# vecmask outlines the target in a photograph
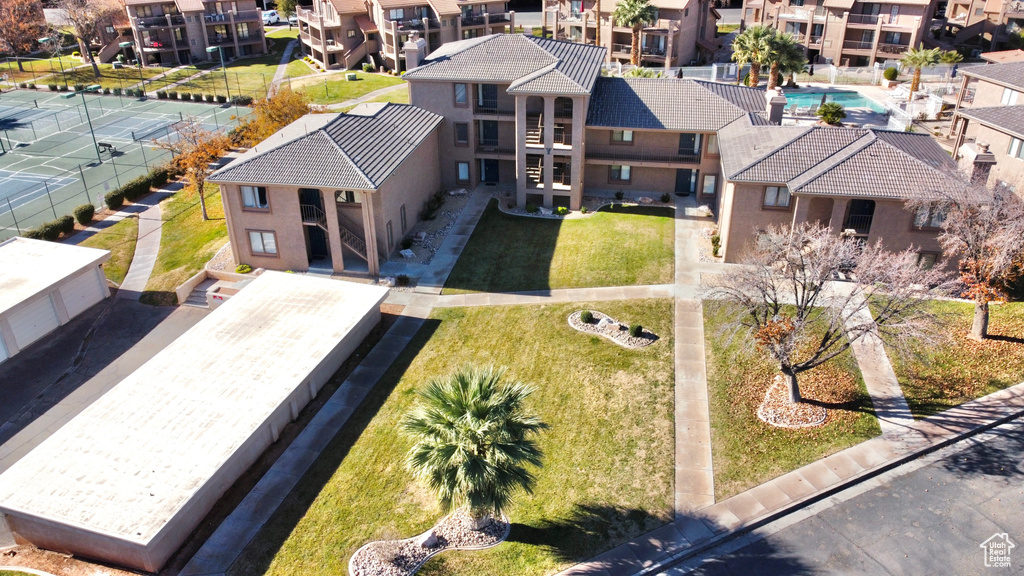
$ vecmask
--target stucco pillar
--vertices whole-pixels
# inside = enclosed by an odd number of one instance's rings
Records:
[[[572,98],[573,108],[571,134],[572,151],[571,156],[571,167],[572,187],[570,197],[570,209],[579,210],[582,200],[585,165],[584,158],[585,116],[586,98]]]
[[[802,223],[807,221],[807,215],[810,203],[810,198],[801,196],[793,196],[792,199],[794,204],[793,211],[793,215],[791,223],[791,229]]]
[[[837,235],[842,233],[845,218],[849,202],[849,198],[836,198],[834,201],[832,212],[829,225],[830,229]]]
[[[344,270],[343,247],[340,234],[336,199],[332,191],[323,191],[322,194],[327,227],[327,232],[329,247],[332,263],[332,267],[335,272],[341,272]]]
[[[235,11],[233,10],[228,12],[229,16],[230,26],[230,30],[233,41],[234,49],[234,56],[237,58],[241,56],[241,53],[238,41],[238,31],[235,22]]]
[[[377,194],[366,193],[363,197],[362,211],[364,220],[364,240],[366,247],[368,269],[369,275],[376,275],[379,271],[379,261],[377,239],[377,231],[376,227],[373,202],[378,198]],[[337,219],[336,213],[334,218]]]
[[[165,18],[170,29],[168,33],[170,37],[174,54],[174,61],[179,65],[184,64],[179,60],[178,49],[174,28],[172,25],[172,15],[168,14],[165,17]]]
[[[553,135],[554,131],[554,102],[555,98],[552,96],[544,96],[544,102],[543,125],[543,142],[544,148],[543,171],[544,193],[544,203],[545,207],[551,207],[552,203],[551,195],[553,194],[553,149],[554,139]]]
[[[516,121],[515,119],[516,135],[516,163],[517,205],[524,208],[526,201],[526,185],[527,181],[526,172],[526,155],[527,111],[526,104],[528,96],[523,95],[516,95],[515,99]]]

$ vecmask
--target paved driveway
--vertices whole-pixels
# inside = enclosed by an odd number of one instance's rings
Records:
[[[903,476],[895,476],[891,472],[871,481],[874,486],[856,496],[793,523],[784,519],[766,528],[777,531],[755,542],[741,540],[720,547],[686,569],[669,570],[666,574],[737,575],[791,575],[795,574],[892,575],[999,575],[1024,574],[1024,419],[1019,419],[985,434],[981,442],[963,442],[924,459],[932,461]],[[981,544],[994,535],[1006,533],[1017,548],[1010,551],[1010,568],[985,567]]]

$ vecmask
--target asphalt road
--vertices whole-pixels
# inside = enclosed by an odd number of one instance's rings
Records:
[[[680,567],[666,571],[665,575],[827,575],[993,575],[1024,574],[1024,419],[1019,418],[974,439],[961,442],[889,472],[790,517],[784,518],[740,539],[727,543]],[[1005,533],[1017,549],[1009,548],[1009,567],[986,567],[983,543],[996,535]]]

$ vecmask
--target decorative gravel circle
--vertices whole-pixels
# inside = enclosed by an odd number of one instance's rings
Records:
[[[776,375],[762,402],[757,411],[758,418],[770,425],[783,428],[809,428],[821,426],[825,421],[827,414],[825,407],[813,405],[806,402],[790,403],[787,383],[782,375]]]
[[[594,323],[585,323],[580,318],[582,311],[576,311],[569,315],[568,322],[571,327],[581,332],[592,333],[606,338],[626,348],[641,348],[652,344],[660,338],[656,335],[643,327],[640,337],[634,337],[629,334],[628,326],[600,312],[591,311],[594,318]]]
[[[450,550],[477,550],[493,547],[503,542],[508,537],[510,530],[510,523],[507,518],[495,519],[481,530],[473,530],[469,528],[469,517],[465,510],[460,509],[445,517],[433,528],[422,534],[408,539],[400,540],[374,541],[363,546],[354,553],[349,562],[349,574],[353,576],[412,576],[434,555]],[[423,546],[432,532],[437,541],[430,546]]]

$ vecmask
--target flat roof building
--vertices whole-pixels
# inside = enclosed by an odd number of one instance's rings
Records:
[[[34,545],[148,571],[159,570],[235,480],[276,440],[282,428],[296,416],[380,320],[380,306],[387,294],[386,288],[267,271],[239,292],[0,475],[0,511],[9,531]]]
[[[106,280],[101,269],[101,264],[110,258],[110,251],[16,237],[0,243],[0,363],[109,296]]]

